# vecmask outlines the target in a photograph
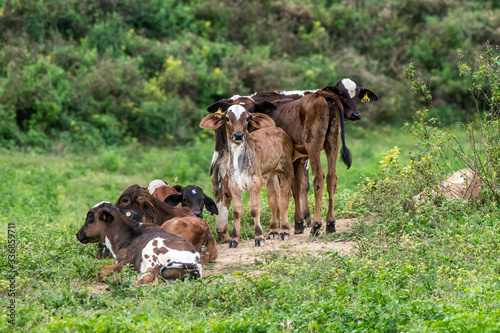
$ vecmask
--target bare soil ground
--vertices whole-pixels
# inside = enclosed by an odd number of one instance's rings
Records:
[[[292,230],[292,236],[288,241],[276,240],[267,240],[264,247],[254,247],[254,239],[246,239],[242,240],[235,249],[229,248],[228,244],[218,244],[219,256],[215,263],[205,264],[203,274],[204,276],[233,271],[246,264],[252,264],[256,261],[262,261],[262,257],[273,252],[279,252],[278,255],[295,255],[306,252],[310,255],[317,255],[322,252],[334,249],[343,255],[349,255],[354,245],[354,242],[334,241],[329,241],[319,238],[309,238],[309,231],[307,228],[303,234],[294,235]],[[353,220],[349,219],[337,219],[336,224],[336,232],[345,232],[350,230],[349,223]],[[324,226],[320,233],[324,235]]]

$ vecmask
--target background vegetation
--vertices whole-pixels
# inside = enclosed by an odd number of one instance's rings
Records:
[[[500,104],[499,3],[478,1],[282,1],[225,2],[165,1],[0,1],[0,145],[0,225],[0,331],[73,332],[135,332],[139,331],[224,332],[316,332],[320,331],[385,332],[500,332],[500,204],[500,133]],[[349,257],[330,250],[315,259],[303,254],[284,258],[269,252],[250,265],[233,267],[223,274],[175,284],[132,288],[135,274],[127,270],[118,275],[119,284],[100,294],[93,291],[98,270],[112,262],[95,260],[96,247],[79,244],[75,236],[89,208],[103,200],[115,202],[126,186],[136,183],[144,186],[155,177],[185,185],[193,183],[210,190],[208,171],[213,145],[210,134],[196,128],[208,105],[219,98],[261,90],[315,88],[349,77],[380,94],[381,101],[363,106],[363,121],[348,125],[348,144],[354,155],[354,166],[346,172],[340,165],[336,208],[337,218],[357,218],[349,232],[324,235],[312,241],[332,240],[356,242]],[[465,166],[479,173],[484,185],[480,202],[451,201],[442,196],[417,204],[411,198],[420,191],[433,189],[444,176]],[[15,224],[17,246],[16,325],[8,322],[7,224]],[[247,210],[242,224],[244,236],[252,237],[251,218]],[[269,212],[263,197],[263,226],[267,228]],[[204,216],[213,229],[214,217]],[[415,113],[425,103],[427,108]]]
[[[408,94],[408,83],[404,81],[402,66],[414,61],[423,73],[430,74],[436,111],[451,121],[471,120],[471,106],[466,82],[454,74],[460,61],[469,61],[488,39],[493,44],[500,44],[500,4],[496,1],[450,0],[332,1],[315,0],[297,1],[195,1],[159,0],[91,1],[61,0],[36,1],[0,0],[0,145],[10,148],[22,146],[45,150],[56,149],[94,149],[104,144],[127,144],[136,138],[143,143],[165,144],[184,143],[205,135],[197,126],[207,106],[220,98],[266,90],[314,89],[333,84],[343,77],[350,77],[364,87],[372,89],[383,98],[375,105],[364,105],[362,126],[367,127],[390,123],[401,125],[418,106],[422,98]]]

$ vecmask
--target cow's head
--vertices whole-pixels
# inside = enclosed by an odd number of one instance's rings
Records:
[[[111,228],[111,225],[115,218],[113,214],[120,213],[118,209],[108,202],[101,202],[90,209],[86,217],[84,224],[78,232],[76,236],[79,241],[84,244],[89,243],[104,243],[106,236]]]
[[[368,89],[358,87],[355,82],[347,78],[345,78],[336,83],[335,85],[322,88],[321,90],[330,91],[338,95],[342,103],[344,111],[344,115],[345,119],[350,120],[361,120],[361,115],[357,105],[358,99],[362,102],[370,102],[378,100],[378,96],[374,93]]]
[[[181,202],[183,207],[189,207],[197,217],[202,218],[202,212],[204,207],[213,215],[218,214],[218,210],[216,204],[211,198],[204,194],[203,190],[199,187],[195,185],[188,185],[182,189],[181,194],[173,194],[169,196],[163,201],[169,205],[175,206]]]
[[[237,146],[244,142],[247,135],[249,126],[256,128],[270,127],[274,127],[275,125],[274,121],[267,115],[260,113],[250,113],[241,105],[230,105],[225,112],[217,113],[213,113],[207,116],[201,121],[200,126],[201,128],[210,129],[216,129],[222,126],[225,128],[228,141],[233,145]]]
[[[159,216],[159,212],[154,208],[152,201],[154,198],[148,191],[147,189],[142,187],[138,185],[132,185],[125,190],[121,195],[115,205],[117,208],[131,211],[134,210],[140,212],[140,217],[136,220],[139,220],[144,223],[154,223]]]

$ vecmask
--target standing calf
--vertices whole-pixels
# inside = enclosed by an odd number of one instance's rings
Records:
[[[260,195],[261,187],[267,183],[269,203],[272,214],[269,237],[274,238],[288,239],[290,231],[287,213],[290,195],[290,187],[293,174],[292,158],[293,150],[293,145],[288,135],[282,129],[274,127],[274,121],[266,115],[259,113],[249,113],[242,105],[233,105],[224,112],[210,114],[203,119],[200,124],[200,128],[213,129],[223,127],[226,133],[227,147],[225,152],[226,158],[223,166],[227,173],[229,190],[233,199],[233,207],[234,225],[229,243],[231,248],[237,247],[240,237],[240,223],[243,211],[241,196],[243,191],[249,190],[250,194],[249,210],[254,220],[255,246],[262,246],[265,242],[260,221]],[[259,130],[249,133],[248,126],[253,126]],[[278,218],[278,208],[281,215],[281,230]]]

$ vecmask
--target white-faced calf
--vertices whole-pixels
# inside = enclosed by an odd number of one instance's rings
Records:
[[[101,202],[89,210],[84,224],[75,237],[82,243],[104,243],[116,260],[115,264],[104,267],[100,273],[101,279],[114,272],[118,272],[127,264],[131,264],[133,269],[141,275],[135,283],[136,285],[145,284],[158,284],[158,275],[168,280],[181,279],[187,276],[198,278],[202,276],[202,269],[200,261],[200,255],[189,242],[182,238],[167,232],[160,227],[152,224],[139,223],[128,218],[109,202]]]
[[[227,173],[229,189],[233,199],[233,208],[234,226],[230,236],[230,247],[237,247],[240,237],[240,223],[243,211],[241,196],[242,192],[246,190],[250,192],[249,210],[254,220],[255,246],[261,246],[265,243],[262,227],[260,223],[260,195],[261,187],[267,183],[269,203],[272,215],[270,223],[270,238],[277,238],[288,239],[290,231],[287,213],[290,196],[290,186],[293,175],[292,157],[293,151],[293,143],[287,134],[281,129],[274,126],[274,121],[266,115],[259,113],[249,113],[242,105],[233,105],[224,112],[210,114],[201,121],[200,127],[208,129],[216,129],[223,126],[226,134],[227,146],[225,153],[227,157],[224,167]],[[259,129],[253,132],[247,130],[250,125]],[[278,216],[278,208],[281,215],[281,230]]]

